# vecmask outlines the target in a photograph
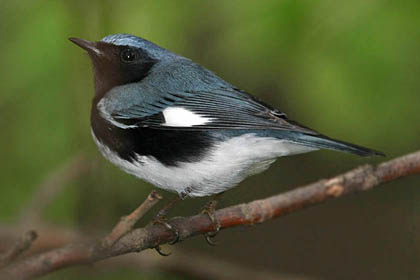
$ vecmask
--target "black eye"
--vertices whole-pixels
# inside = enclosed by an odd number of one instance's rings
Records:
[[[138,54],[134,49],[128,48],[123,50],[122,50],[120,55],[121,57],[121,61],[124,62],[129,63],[134,61],[138,58]]]

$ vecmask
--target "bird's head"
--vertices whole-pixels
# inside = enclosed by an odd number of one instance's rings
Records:
[[[144,39],[132,35],[124,34],[110,35],[97,42],[93,42],[78,38],[69,38],[69,40],[85,50],[86,50],[92,61],[95,79],[95,86],[96,96],[103,96],[107,91],[116,86],[123,85],[140,81],[148,75],[154,65],[164,58],[173,56],[172,53]]]

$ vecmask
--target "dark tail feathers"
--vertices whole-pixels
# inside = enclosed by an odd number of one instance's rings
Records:
[[[342,141],[333,139],[323,135],[315,135],[305,134],[299,133],[293,140],[299,143],[310,147],[324,149],[334,150],[352,153],[361,156],[385,156],[385,154],[379,151],[360,146]]]

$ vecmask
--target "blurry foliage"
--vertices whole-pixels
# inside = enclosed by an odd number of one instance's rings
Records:
[[[92,76],[88,57],[66,39],[71,36],[95,40],[112,33],[130,33],[141,36],[200,63],[235,85],[260,97],[284,111],[292,118],[331,136],[382,150],[392,157],[418,149],[420,138],[420,54],[420,0],[395,1],[273,0],[197,1],[193,0],[127,1],[2,1],[0,5],[0,60],[2,64],[0,71],[0,118],[2,157],[0,167],[2,179],[0,217],[2,221],[13,221],[19,210],[36,190],[38,183],[59,164],[81,150],[100,162],[92,174],[75,182],[48,208],[47,216],[51,221],[81,226],[109,228],[117,218],[131,209],[150,191],[151,186],[123,173],[101,158],[91,140],[89,124],[90,101],[93,94]],[[391,250],[406,266],[407,276],[411,276],[417,259],[413,259],[420,250],[420,240],[413,237],[418,230],[418,189],[405,187],[381,191],[359,198],[333,203],[323,212],[325,223],[329,225],[331,212],[347,211],[350,218],[367,207],[379,207],[378,212],[383,211],[383,223],[370,227],[373,236],[389,229],[385,225],[399,221],[397,233],[385,233],[402,241]],[[322,177],[326,177],[366,162],[377,163],[379,159],[363,159],[332,152],[318,152],[313,154],[282,159],[266,173],[250,178],[228,194],[224,204],[246,201],[274,193]],[[325,277],[337,276],[341,279],[364,275],[356,272],[325,271],[312,259],[312,265],[287,265],[299,260],[282,258],[286,266],[281,268],[301,271],[306,268]],[[381,278],[404,275],[395,268],[381,268],[365,271],[379,274]],[[184,214],[195,213],[202,201],[185,201],[185,207],[175,210]],[[368,209],[356,217],[374,218]],[[404,217],[392,214],[390,205],[401,212]],[[285,229],[275,230],[272,223],[271,230],[281,235]],[[244,242],[253,237],[241,236]],[[359,256],[361,251],[356,250],[352,256]],[[288,236],[297,234],[292,229]]]
[[[103,269],[100,271],[90,269],[82,268],[76,268],[70,271],[66,272],[61,271],[48,275],[42,279],[47,280],[74,280],[72,279],[85,280],[97,279],[106,280],[125,279],[148,280],[187,280],[188,278],[181,276],[177,276],[171,275],[167,273],[156,273],[144,272],[140,273],[136,270],[127,268],[110,270],[111,269]]]

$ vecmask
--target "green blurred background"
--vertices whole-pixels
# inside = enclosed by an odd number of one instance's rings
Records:
[[[88,56],[66,39],[72,36],[96,41],[111,33],[132,33],[192,59],[212,70],[228,81],[274,105],[296,120],[330,136],[384,151],[388,159],[420,149],[420,0],[390,1],[283,0],[179,1],[167,0],[141,1],[0,1],[0,118],[2,157],[1,162],[0,223],[14,223],[45,177],[79,152],[96,162],[95,168],[81,178],[71,181],[46,209],[44,218],[52,224],[86,230],[106,230],[144,199],[153,187],[122,172],[101,158],[91,138],[89,123],[90,102],[93,94],[93,80]],[[333,201],[258,226],[223,231],[218,235],[219,247],[209,247],[202,238],[195,238],[169,248],[175,259],[177,250],[200,254],[233,262],[240,265],[291,275],[302,275],[311,279],[420,279],[420,177],[414,177],[395,182],[369,192]],[[326,178],[365,163],[379,163],[383,158],[364,158],[328,151],[321,151],[279,160],[265,173],[249,178],[223,198],[222,206],[263,198],[321,178]],[[183,279],[178,274],[158,271],[143,273],[128,269],[94,273],[94,269],[71,269],[49,276],[45,279],[138,279]],[[205,199],[186,200],[173,211],[173,215],[190,215],[198,212]],[[167,200],[173,195],[162,192]]]

